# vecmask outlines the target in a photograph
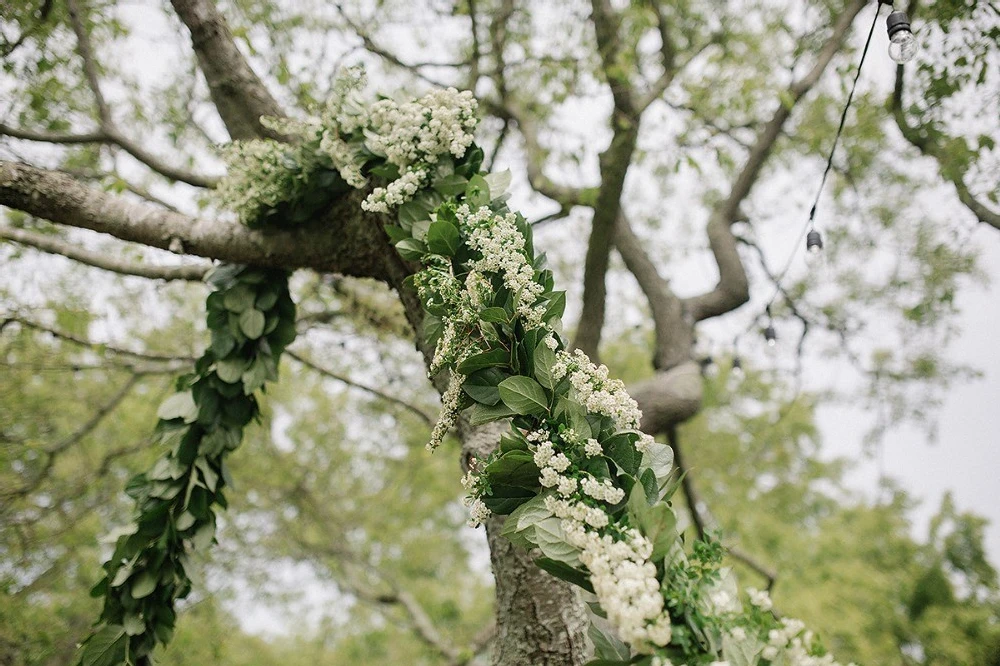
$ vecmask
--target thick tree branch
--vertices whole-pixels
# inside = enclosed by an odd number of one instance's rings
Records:
[[[925,156],[934,158],[938,163],[941,175],[952,183],[956,189],[959,199],[977,218],[981,222],[1000,230],[1000,212],[991,210],[974,196],[965,183],[967,169],[956,165],[954,160],[949,161],[941,141],[944,137],[940,133],[925,126],[909,124],[903,107],[904,81],[904,66],[897,66],[894,89],[891,101],[891,108],[895,122],[904,138]]]
[[[641,112],[636,106],[634,88],[621,61],[621,37],[619,33],[620,18],[612,7],[609,0],[592,0],[592,19],[604,74],[612,93],[614,104],[610,121],[613,133],[610,145],[599,157],[601,182],[595,202],[591,233],[585,260],[583,286],[583,302],[580,320],[572,345],[582,350],[595,359],[599,359],[599,345],[605,317],[606,281],[610,251],[615,235],[615,225],[621,211],[621,199],[626,175],[638,141]]]
[[[613,97],[615,108],[627,117],[635,117],[637,113],[633,86],[627,75],[628,69],[621,64],[621,38],[619,32],[620,18],[609,0],[592,0],[591,4],[592,10],[591,19],[594,26],[597,45],[602,64],[602,69]]]
[[[797,102],[815,86],[835,55],[842,47],[855,17],[868,3],[863,0],[851,0],[835,24],[832,33],[822,47],[812,68],[804,77],[792,83],[780,97],[776,111],[758,136],[741,171],[737,177],[728,196],[713,209],[707,229],[710,247],[720,272],[719,283],[712,291],[685,300],[684,305],[696,322],[720,315],[738,308],[749,300],[749,284],[731,229],[731,225],[742,218],[740,207],[759,178],[762,169]]]
[[[693,340],[693,327],[685,320],[681,302],[670,288],[666,280],[662,278],[624,214],[620,214],[615,227],[615,245],[627,268],[635,277],[649,304],[653,318],[656,341],[656,350],[654,356],[654,367],[666,370],[690,358],[690,351]]]
[[[358,210],[364,191],[352,191],[335,203],[322,223],[273,232],[252,230],[234,221],[197,219],[112,195],[87,187],[63,173],[0,160],[0,205],[8,206],[56,223],[106,233],[121,239],[176,252],[231,262],[289,269],[307,267],[326,272],[338,272],[354,276],[384,278],[385,240],[381,227]]]
[[[212,0],[170,0],[175,12],[190,32],[193,48],[209,88],[211,97],[233,140],[267,137],[282,140],[282,136],[263,126],[261,116],[284,117],[285,113],[239,50],[227,23]]]
[[[49,253],[63,256],[86,265],[121,274],[154,279],[200,281],[211,267],[210,265],[186,265],[162,266],[125,261],[101,252],[93,252],[73,243],[54,237],[0,224],[0,239],[5,239]]]

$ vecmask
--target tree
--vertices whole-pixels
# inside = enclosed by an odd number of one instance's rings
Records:
[[[176,1],[172,10],[192,39],[183,59],[198,66],[207,90],[186,72],[166,88],[153,113],[141,100],[143,90],[94,46],[114,44],[128,28],[109,6],[25,6],[10,17],[7,72],[20,74],[16,124],[3,126],[6,135],[23,141],[74,145],[58,156],[31,154],[34,164],[57,164],[59,171],[6,160],[0,172],[0,203],[34,218],[109,234],[123,240],[186,254],[285,270],[302,268],[381,281],[399,292],[408,322],[418,329],[422,311],[403,283],[410,270],[400,263],[373,216],[358,213],[363,193],[346,193],[308,225],[264,234],[204,211],[194,218],[170,207],[191,211],[192,188],[211,188],[217,181],[192,165],[212,162],[213,127],[201,127],[209,99],[232,140],[282,136],[260,117],[283,117],[324,97],[328,72],[299,70],[293,55],[303,36],[343,30],[391,66],[434,84],[434,72],[480,92],[497,147],[516,129],[523,143],[524,170],[533,189],[557,204],[557,217],[583,208],[594,211],[583,273],[582,309],[573,345],[597,357],[604,321],[610,250],[614,245],[647,298],[655,335],[651,376],[631,391],[643,408],[643,429],[653,434],[669,433],[700,410],[703,386],[694,351],[696,325],[739,309],[749,299],[749,279],[739,244],[759,248],[752,237],[734,234],[753,202],[750,192],[769,166],[824,150],[841,96],[815,94],[828,68],[839,57],[864,2],[811,6],[803,25],[789,25],[782,6],[753,8],[763,27],[733,27],[746,7],[710,11],[693,4],[534,8],[470,4],[456,7],[454,21],[469,37],[441,35],[461,62],[457,66],[418,65],[384,48],[378,22],[358,20],[365,7],[313,13],[307,25],[286,8],[264,4],[237,5],[230,26],[212,3]],[[903,333],[925,330],[926,343],[857,360],[873,377],[872,394],[891,406],[890,420],[908,417],[910,404],[894,393],[890,403],[881,396],[910,382],[940,383],[955,374],[938,356],[958,280],[975,266],[962,250],[944,241],[930,219],[895,219],[896,209],[884,208],[882,237],[911,237],[912,256],[883,281],[865,275],[820,304],[802,302],[803,285],[783,285],[771,314],[801,321],[803,333],[825,327],[850,355],[856,303],[903,314]],[[908,141],[941,163],[942,173],[978,220],[998,226],[987,201],[996,194],[976,185],[988,163],[993,139],[986,133],[975,143],[948,135],[947,101],[972,86],[992,84],[983,73],[995,53],[978,42],[947,66],[927,61],[911,82],[900,73],[892,98],[894,119]],[[667,173],[685,162],[712,175],[703,203],[691,203],[707,221],[705,233],[720,276],[717,286],[683,299],[674,293],[628,218],[645,211],[622,204],[627,172]],[[499,601],[497,653],[502,663],[578,663],[582,657],[582,608],[569,591],[499,540],[495,523],[489,525]],[[599,85],[608,108],[609,147],[599,155],[597,185],[579,187],[550,176],[553,165],[571,173],[570,157],[546,147],[559,106]],[[868,99],[851,128],[845,181],[856,185],[859,201],[878,188],[907,193],[914,182],[893,171],[883,180],[870,177],[886,164],[876,156],[893,149],[880,129],[877,99]],[[199,276],[202,265],[164,268],[125,262],[74,246],[63,233],[13,214],[4,237],[118,272],[163,278]],[[932,36],[937,29],[959,40],[996,13],[987,3],[962,17],[949,2],[919,9]],[[685,127],[673,134],[676,150],[659,160],[645,144],[663,130],[653,115],[670,109]],[[856,253],[876,235],[830,225],[828,234]],[[141,131],[156,131],[179,152],[176,158],[161,157],[135,139]],[[114,95],[137,100],[135,119],[108,102],[109,81],[122,81]],[[915,98],[941,102],[931,109],[907,108],[902,82],[924,88]],[[559,17],[568,30],[539,46],[534,37]],[[269,27],[266,50],[251,38],[252,18]],[[788,43],[787,64],[766,56],[780,43]],[[74,119],[95,118],[96,132],[73,126]],[[88,179],[129,194],[122,197],[83,183]],[[254,59],[243,56],[239,43],[262,49]],[[725,71],[735,86],[710,85]],[[576,155],[593,165],[594,151],[580,150]],[[540,641],[539,626],[557,639]],[[119,176],[115,167],[120,160],[131,160]],[[469,435],[463,458],[477,445]],[[531,594],[505,594],[513,585]],[[792,80],[780,68],[791,63]]]

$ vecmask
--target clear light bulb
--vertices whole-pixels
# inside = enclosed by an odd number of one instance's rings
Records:
[[[886,21],[888,35],[890,42],[888,51],[891,59],[899,64],[903,64],[913,59],[917,50],[916,40],[911,30],[908,16],[902,11],[892,11]]]
[[[891,59],[898,64],[904,64],[912,60],[916,54],[917,50],[917,44],[914,36],[911,32],[903,30],[896,33],[891,37],[888,52]]]

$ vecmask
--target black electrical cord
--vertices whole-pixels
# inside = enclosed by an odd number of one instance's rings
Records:
[[[770,311],[772,305],[782,291],[781,283],[791,266],[798,250],[803,240],[814,227],[816,213],[829,173],[832,168],[835,152],[845,126],[847,117],[873,36],[878,20],[881,7],[884,3],[892,7],[892,0],[879,0],[873,21],[870,28],[847,100],[841,115],[839,123],[815,199],[811,207],[808,219],[796,241],[794,247],[781,271],[777,275],[775,279],[775,290],[765,307],[769,323],[771,319]],[[745,334],[756,325],[762,315],[757,315],[744,332]],[[738,334],[733,342],[735,347],[742,334]]]

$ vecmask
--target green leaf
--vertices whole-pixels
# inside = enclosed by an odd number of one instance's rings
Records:
[[[498,404],[494,406],[490,406],[477,403],[472,407],[469,416],[470,424],[474,426],[482,425],[486,423],[513,416],[515,413],[504,404]]]
[[[589,574],[582,570],[561,562],[545,557],[534,559],[535,564],[543,570],[556,577],[579,587],[590,593],[594,593],[594,589],[590,581]]]
[[[263,333],[266,320],[264,313],[254,308],[249,308],[241,313],[239,319],[240,330],[245,334],[248,339],[254,340],[259,338]]]
[[[141,599],[152,593],[156,588],[158,580],[157,577],[148,571],[142,571],[135,579],[132,583],[130,591],[132,598],[137,599]]]
[[[517,545],[529,549],[535,546],[535,540],[533,528],[536,523],[554,515],[544,506],[544,495],[538,495],[517,507],[508,517],[503,526],[501,534]]]
[[[196,521],[195,516],[189,512],[184,511],[175,521],[175,528],[179,531],[184,531],[193,526]]]
[[[673,469],[673,451],[668,445],[657,442],[653,442],[642,455],[641,468],[648,468],[652,470],[656,477],[658,485],[658,497],[662,499],[664,490],[670,478]]]
[[[498,386],[507,376],[495,367],[480,370],[469,375],[462,385],[463,391],[478,403],[492,406],[500,402],[500,396]]]
[[[239,284],[226,291],[223,298],[223,302],[226,309],[235,313],[240,313],[253,306],[256,298],[256,293],[252,288],[244,284]]]
[[[658,499],[658,484],[655,473],[650,468],[645,468],[639,477],[639,480],[647,496],[647,501],[651,504],[655,504]]]
[[[463,193],[466,189],[469,180],[460,175],[455,173],[441,177],[433,182],[432,188],[446,197],[454,196]]]
[[[217,362],[215,370],[218,377],[224,382],[231,384],[241,381],[242,376],[247,364],[245,359],[241,358],[233,358],[224,360]]]
[[[266,364],[263,357],[257,357],[242,374],[241,378],[244,388],[244,394],[249,395],[264,385],[268,377],[268,372]]]
[[[509,365],[510,355],[508,351],[502,348],[498,348],[487,352],[483,352],[469,357],[457,366],[457,372],[468,375],[484,368]]]
[[[482,499],[485,505],[496,515],[505,515],[510,513],[526,502],[535,497],[535,492],[530,489],[514,486],[496,485],[491,488],[491,495],[485,496]]]
[[[421,242],[413,238],[409,238],[398,242],[395,246],[400,256],[409,261],[420,261],[427,252],[426,246]]]
[[[213,543],[216,528],[214,522],[210,521],[203,524],[190,539],[193,546],[197,551],[202,551],[208,548]]]
[[[219,359],[225,358],[236,346],[236,340],[226,328],[212,329],[211,345],[210,348],[215,357]]]
[[[518,431],[513,432],[506,432],[501,435],[499,446],[499,452],[504,453],[517,450],[528,451],[528,442]]]
[[[616,636],[604,633],[595,624],[591,623],[588,629],[588,634],[595,647],[595,656],[603,659],[627,663],[631,657],[631,653],[629,647]]]
[[[130,636],[140,635],[146,631],[146,626],[142,619],[139,615],[130,615],[124,617],[123,626],[127,634]]]
[[[498,385],[501,401],[517,414],[539,416],[548,412],[548,398],[542,386],[536,380],[523,376],[514,376],[503,381]]]
[[[176,393],[165,400],[160,406],[157,412],[158,418],[166,421],[177,418],[181,418],[187,423],[192,423],[197,419],[198,409],[194,401],[191,390],[180,393]]]
[[[83,646],[80,661],[81,666],[119,666],[125,663],[128,639],[125,627],[117,625],[108,625],[87,639]]]
[[[479,313],[479,317],[483,321],[491,323],[509,323],[511,319],[510,315],[506,309],[501,307],[490,307],[483,310]]]
[[[264,289],[257,297],[253,306],[257,309],[265,312],[270,310],[276,303],[278,299],[279,293],[277,289]]]
[[[488,477],[491,484],[499,484],[531,488],[537,486],[540,472],[533,458],[533,454],[525,450],[515,450],[502,455],[485,467],[484,472]]]
[[[553,293],[552,297],[548,300],[541,320],[547,323],[554,318],[562,317],[566,306],[566,296],[564,291],[558,291]]]
[[[429,250],[434,253],[446,256],[454,256],[461,244],[461,240],[458,228],[451,223],[443,220],[439,220],[432,223],[429,228],[427,234],[427,246]]]
[[[484,206],[488,206],[491,201],[490,189],[486,180],[481,176],[477,174],[470,179],[465,191],[465,201],[473,211]]]
[[[417,201],[409,201],[404,203],[399,207],[397,215],[400,225],[405,229],[409,230],[412,226],[414,222],[429,219],[429,211]]]
[[[562,519],[552,516],[536,523],[534,527],[536,544],[546,558],[574,567],[580,566],[579,552],[575,547],[569,544],[562,528]]]
[[[555,388],[556,382],[552,375],[552,368],[556,361],[555,352],[542,342],[536,347],[534,353],[534,374],[537,381],[543,386],[551,390]]]
[[[616,465],[620,471],[636,477],[641,461],[641,454],[636,450],[634,443],[639,436],[634,433],[618,433],[601,444],[605,453]]]
[[[400,241],[411,237],[411,233],[399,226],[395,225],[386,225],[384,228],[391,242],[396,243]]]
[[[652,562],[657,562],[665,557],[677,542],[679,537],[676,531],[677,519],[670,506],[664,502],[660,502],[652,506],[648,504],[646,492],[641,483],[636,483],[633,487],[629,496],[627,507],[630,522],[653,543],[653,552],[650,558]]]
[[[507,191],[511,183],[512,177],[510,169],[506,169],[499,172],[494,172],[487,174],[484,178],[494,199],[499,197]]]

